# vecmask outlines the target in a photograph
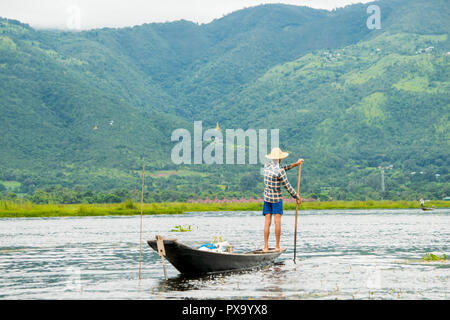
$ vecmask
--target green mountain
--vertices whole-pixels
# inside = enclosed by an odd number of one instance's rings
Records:
[[[345,199],[388,198],[392,199],[439,198],[449,193],[450,41],[448,37],[450,8],[445,1],[374,1],[381,8],[381,29],[368,29],[366,25],[368,4],[358,4],[331,11],[286,5],[263,5],[238,11],[210,23],[200,25],[186,21],[148,24],[120,29],[108,28],[77,32],[36,30],[15,20],[0,19],[0,112],[2,116],[0,154],[0,193],[10,197],[9,191],[32,194],[54,193],[61,202],[93,201],[92,192],[113,192],[112,202],[136,195],[127,191],[139,188],[139,173],[143,163],[147,166],[147,201],[185,200],[191,197],[258,196],[263,191],[258,166],[194,165],[177,166],[171,162],[171,132],[177,128],[192,129],[194,120],[202,120],[204,128],[215,126],[218,120],[222,129],[280,128],[280,145],[291,153],[292,162],[298,157],[305,158],[302,191],[317,197]],[[386,191],[381,190],[379,166],[390,167],[385,173]],[[295,174],[289,173],[290,181],[295,184]]]
[[[280,128],[280,136],[286,138],[280,144],[288,150],[311,161],[310,169],[313,173],[315,188],[331,185],[348,185],[355,181],[363,185],[368,185],[367,177],[380,175],[376,167],[393,164],[397,172],[396,184],[408,181],[410,173],[425,171],[431,180],[436,180],[435,174],[448,175],[450,81],[449,57],[445,48],[448,42],[447,35],[388,34],[384,33],[370,40],[336,50],[323,50],[308,54],[294,61],[274,67],[253,83],[248,86],[238,95],[229,97],[211,113],[224,112],[231,120],[231,126],[236,125]],[[381,184],[379,179],[373,179],[372,190]],[[241,110],[255,110],[249,114],[242,114]],[[427,52],[418,52],[433,47]]]

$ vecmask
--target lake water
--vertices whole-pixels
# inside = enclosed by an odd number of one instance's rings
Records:
[[[450,233],[450,209],[439,209],[430,213],[417,210],[350,210],[300,211],[297,244],[297,264],[293,263],[294,223],[294,212],[286,211],[282,221],[282,235],[281,246],[287,248],[274,265],[256,270],[191,278],[182,276],[167,262],[169,280],[165,282],[160,257],[146,244],[145,239],[154,239],[156,234],[177,239],[181,242],[196,247],[218,235],[235,246],[236,253],[263,247],[263,230],[264,220],[260,212],[226,212],[190,213],[179,215],[143,216],[143,240],[142,280],[138,281],[139,259],[139,216],[127,217],[99,217],[0,219],[0,299],[249,299],[450,299],[450,262],[424,262],[420,259],[428,252],[449,255]],[[173,226],[190,225],[194,231],[182,233],[169,232]],[[270,242],[274,246],[274,225],[272,225]]]

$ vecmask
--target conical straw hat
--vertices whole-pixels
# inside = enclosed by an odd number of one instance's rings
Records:
[[[266,158],[271,159],[282,159],[286,158],[289,154],[290,153],[284,152],[279,148],[273,148],[271,152],[271,153],[266,155]]]

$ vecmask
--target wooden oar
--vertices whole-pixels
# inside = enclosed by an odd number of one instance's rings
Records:
[[[295,264],[296,262],[295,263],[296,258],[296,248],[297,232],[297,228],[298,210],[299,205],[297,201],[296,205],[295,220],[295,226],[294,245],[294,258],[293,260]],[[299,194],[300,187],[301,171],[302,165],[300,162],[298,173],[297,190],[297,194],[300,198],[300,192]]]

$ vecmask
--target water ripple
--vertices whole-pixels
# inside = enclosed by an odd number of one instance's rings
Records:
[[[142,280],[138,281],[139,241],[139,217],[107,217],[0,219],[0,299],[249,299],[449,299],[449,262],[425,262],[420,259],[428,252],[449,255],[450,223],[450,209],[440,209],[431,214],[425,214],[417,210],[353,210],[301,211],[297,240],[297,261],[293,263],[294,213],[288,210],[283,218],[281,246],[287,249],[276,264],[260,269],[240,272],[192,277],[183,276],[168,263],[167,268],[169,281],[163,280],[161,260],[144,242],[142,260]],[[218,235],[234,245],[237,251],[253,250],[262,247],[264,222],[260,212],[210,212],[179,215],[144,216],[144,239],[154,238],[156,234],[178,238],[180,242],[196,247]],[[180,225],[192,225],[194,232],[170,233],[173,226]],[[271,243],[274,230],[272,225]]]

